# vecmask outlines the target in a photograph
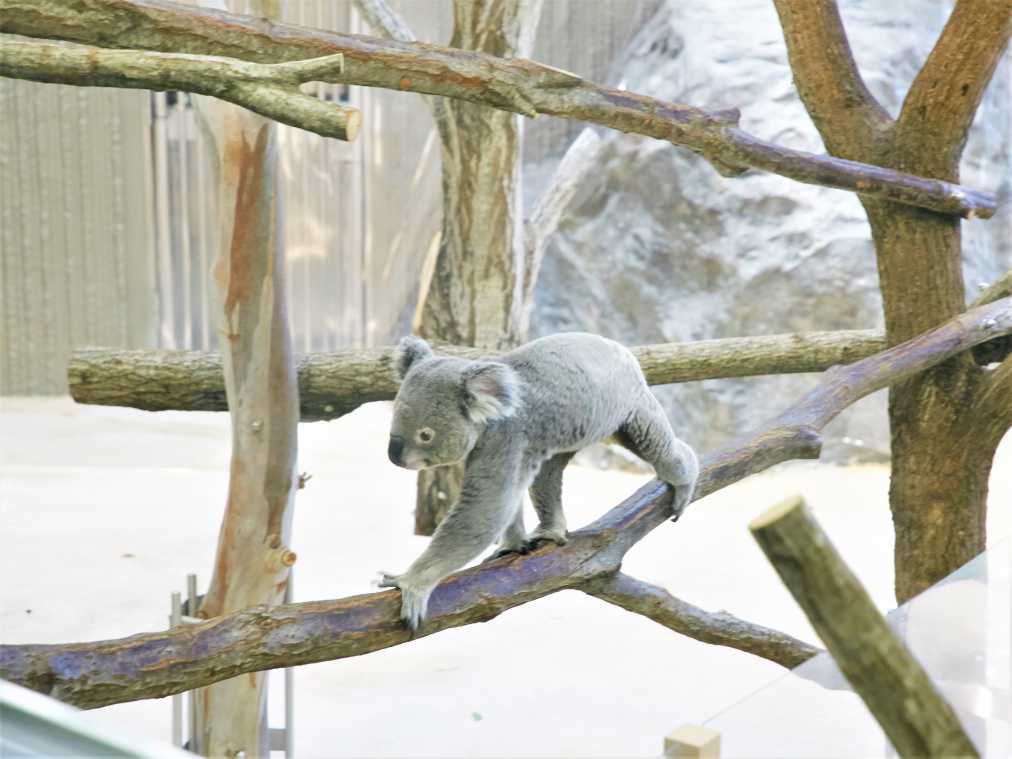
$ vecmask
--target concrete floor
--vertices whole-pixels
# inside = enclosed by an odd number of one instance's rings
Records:
[[[506,613],[492,622],[450,631],[368,656],[302,667],[296,673],[296,748],[299,757],[468,757],[657,756],[663,735],[685,722],[701,722],[783,673],[775,664],[740,653],[699,643],[578,592],[563,592]],[[170,590],[183,590],[188,571],[208,581],[227,484],[228,442],[227,416],[208,413],[158,413],[76,406],[66,399],[0,399],[0,525],[5,543],[0,559],[0,635],[4,642],[64,642],[118,637],[166,627]],[[893,606],[890,520],[887,505],[888,469],[881,465],[840,467],[799,461],[749,479],[695,504],[677,525],[659,527],[629,553],[624,570],[708,609],[723,609],[815,642],[814,633],[746,531],[747,521],[783,496],[800,491],[883,611]],[[389,464],[384,456],[389,407],[376,403],[336,422],[302,425],[300,467],[314,477],[298,497],[292,545],[299,555],[295,581],[296,601],[368,593],[378,570],[402,571],[426,542],[412,535],[414,475]],[[570,466],[564,496],[571,526],[586,523],[626,496],[648,478]],[[121,732],[169,739],[169,699],[113,706],[93,712],[95,719]],[[1012,533],[1012,442],[1006,437],[992,476],[989,532],[993,543]],[[281,724],[280,676],[272,690],[272,722]]]

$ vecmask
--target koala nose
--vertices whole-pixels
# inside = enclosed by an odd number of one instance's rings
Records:
[[[404,446],[404,442],[403,438],[391,435],[388,448],[388,456],[391,462],[396,465],[401,465],[401,456]]]

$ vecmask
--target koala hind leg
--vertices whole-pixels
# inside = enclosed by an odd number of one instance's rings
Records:
[[[528,544],[531,549],[535,548],[545,540],[564,546],[567,541],[566,522],[561,501],[563,471],[574,455],[573,451],[557,454],[543,463],[531,486],[529,491],[534,507],[539,519],[539,525],[530,535]]]
[[[676,493],[672,504],[676,521],[692,498],[699,472],[698,460],[692,448],[675,436],[663,408],[651,393],[646,392],[634,411],[616,433],[616,437],[622,445],[655,468],[658,478],[670,484]]]
[[[499,540],[499,548],[483,561],[488,561],[515,553],[526,554],[529,550],[523,516],[523,506],[522,502],[517,505],[516,513]]]

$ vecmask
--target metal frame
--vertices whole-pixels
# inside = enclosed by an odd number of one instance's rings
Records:
[[[172,745],[198,753],[202,752],[198,737],[195,691],[189,691],[186,695],[186,707],[187,727],[185,741],[183,727],[184,693],[172,695]],[[283,669],[285,714],[283,728],[268,728],[269,751],[283,751],[286,758],[294,757],[294,668],[289,667]],[[170,628],[183,624],[195,624],[207,621],[192,615],[191,610],[197,609],[204,596],[197,594],[197,575],[187,574],[187,600],[183,602],[179,591],[171,593],[169,622]],[[283,600],[284,604],[293,601],[293,570],[290,569]]]

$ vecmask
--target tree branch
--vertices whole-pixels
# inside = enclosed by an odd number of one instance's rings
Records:
[[[385,38],[400,42],[413,43],[417,41],[417,37],[402,16],[392,8],[383,0],[355,0],[356,5],[374,31],[382,34]],[[441,132],[447,128],[448,122],[448,116],[444,102],[441,98],[423,95],[423,99],[431,112],[437,127]]]
[[[905,144],[907,153],[918,157],[919,162],[927,161],[933,176],[957,177],[959,161],[978,106],[1008,43],[1012,22],[1012,5],[1006,0],[958,0],[937,42],[908,91],[896,124],[896,130]]]
[[[530,116],[545,114],[590,122],[671,142],[695,150],[722,169],[754,167],[804,182],[842,189],[944,213],[985,218],[994,215],[996,197],[957,185],[827,156],[818,156],[770,144],[738,129],[734,111],[709,112],[593,84],[571,73],[524,59],[506,59],[431,45],[390,41],[309,29],[158,0],[92,0],[74,4],[50,3],[39,0],[7,0],[0,9],[0,32],[64,39],[110,47],[126,47],[246,58],[259,61],[291,60],[344,52],[347,70],[333,81],[458,98]]]
[[[794,668],[823,651],[784,633],[739,619],[725,611],[710,613],[670,595],[666,590],[618,572],[591,581],[578,588],[584,592],[627,610],[644,616],[679,633],[705,643],[733,648],[767,659],[787,668]]]
[[[0,645],[0,676],[86,708],[181,692],[249,672],[354,656],[406,642],[410,636],[398,621],[400,597],[396,590],[338,600],[249,609],[202,623],[118,640],[60,645]],[[868,394],[918,373],[1001,333],[1012,333],[1012,299],[1006,299],[959,315],[934,330],[861,361],[829,370],[815,389],[768,424],[703,456],[697,499],[780,462],[796,458],[818,458],[821,446],[820,430],[843,409]],[[671,489],[655,479],[593,523],[573,533],[565,547],[546,547],[525,556],[506,557],[452,575],[435,589],[421,635],[492,618],[510,608],[566,588],[580,588],[592,580],[616,573],[627,550],[671,516]]]
[[[857,159],[878,134],[892,126],[892,119],[867,88],[855,63],[835,0],[774,0],[787,46],[789,62],[800,97],[830,152],[844,158]]]
[[[211,96],[236,104],[270,119],[325,136],[347,141],[354,140],[360,128],[361,114],[356,108],[323,102],[298,90],[301,83],[339,76],[344,67],[341,53],[308,60],[274,64],[264,64],[219,57],[160,53],[137,50],[111,50],[70,43],[28,41],[0,35],[0,76],[43,82],[82,86],[97,86],[157,90],[179,90]]]
[[[819,371],[868,356],[886,347],[884,335],[875,331],[838,331],[710,340],[686,343],[649,345],[632,347],[650,384],[655,385],[707,379]],[[227,410],[220,355],[193,351],[98,349],[75,350],[68,366],[70,394],[80,403],[134,407],[149,411],[172,410]],[[390,362],[393,348],[370,348],[304,355],[297,360],[303,422],[338,418],[364,403],[393,399],[398,387]],[[480,349],[439,344],[436,351],[448,355],[476,358],[496,355]]]
[[[866,591],[809,512],[799,495],[769,509],[749,525],[754,537],[826,645],[844,675],[882,727],[900,756],[951,757],[974,757],[978,755],[951,706],[940,696],[926,672],[892,631]]]

